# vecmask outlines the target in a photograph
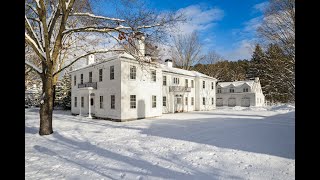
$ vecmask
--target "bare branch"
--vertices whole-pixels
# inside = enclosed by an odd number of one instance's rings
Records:
[[[72,13],[74,14],[70,14],[70,16],[84,16],[93,18],[97,19],[101,19],[114,21],[125,22],[125,20],[121,19],[106,17],[102,16],[98,16],[90,13]]]
[[[39,74],[43,73],[42,72],[42,70],[32,63],[30,61],[26,60],[25,61],[26,66],[27,65],[33,70]]]
[[[122,52],[125,50],[117,49],[112,50],[108,49],[104,49],[100,50],[97,50],[89,52],[86,53],[78,57],[73,60],[71,60],[71,63],[63,67],[53,74],[54,77],[56,75],[65,69],[69,67],[76,62],[82,58],[86,57],[92,54],[103,53],[114,52],[118,52],[116,51],[121,52],[122,50]]]

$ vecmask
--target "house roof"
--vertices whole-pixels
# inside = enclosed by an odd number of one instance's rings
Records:
[[[190,71],[182,69],[171,67],[169,67],[163,64],[160,64],[160,68],[164,71],[174,73],[183,75],[187,75],[195,77],[201,77],[213,79],[217,79],[212,77],[211,77],[196,71]]]
[[[254,83],[254,80],[248,80],[246,81],[242,81],[226,82],[218,82],[218,86],[223,87],[223,88],[229,86],[240,87],[245,84],[250,85],[248,86],[252,87]]]

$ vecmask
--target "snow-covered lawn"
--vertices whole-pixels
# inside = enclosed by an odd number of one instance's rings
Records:
[[[25,109],[25,175],[26,179],[108,179],[226,179],[295,179],[295,107],[291,105],[283,105],[264,108],[244,108],[238,107],[230,108],[226,107],[207,112],[197,112],[173,114],[167,114],[157,118],[148,119],[126,122],[115,122],[71,116],[69,111],[55,111],[53,124],[54,128],[54,134],[47,136],[38,136],[39,118],[38,109]]]

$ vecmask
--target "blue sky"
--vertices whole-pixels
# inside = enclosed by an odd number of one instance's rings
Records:
[[[256,29],[261,22],[262,18],[263,9],[267,4],[267,0],[205,0],[201,1],[189,0],[156,0],[152,1],[146,1],[150,8],[154,9],[160,12],[167,11],[180,12],[184,12],[190,21],[186,24],[180,25],[181,33],[189,34],[192,30],[196,30],[199,32],[200,38],[203,44],[203,49],[204,53],[211,50],[214,50],[228,60],[249,59],[251,58],[252,51],[256,42]]]

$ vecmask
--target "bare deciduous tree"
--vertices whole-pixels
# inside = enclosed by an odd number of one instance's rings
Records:
[[[199,39],[198,34],[197,32],[193,32],[189,35],[190,34],[184,35],[178,35],[173,38],[173,49],[171,52],[171,56],[173,60],[174,63],[179,67],[186,70],[190,70],[191,69],[193,65],[200,63],[205,59],[205,56],[201,54],[201,50],[202,46]]]
[[[79,60],[92,54],[101,53],[106,53],[118,51],[124,51],[124,49],[106,48],[96,49],[91,46],[84,40],[88,35],[105,34],[119,42],[128,41],[130,36],[139,31],[143,31],[149,29],[155,29],[169,25],[178,20],[182,16],[161,15],[163,16],[139,16],[133,17],[133,20],[139,18],[142,20],[135,20],[142,23],[131,24],[125,19],[107,17],[93,14],[90,10],[90,4],[88,0],[26,0],[25,5],[25,41],[32,49],[34,53],[38,58],[40,62],[39,66],[29,59],[25,59],[25,64],[34,70],[41,77],[42,83],[42,91],[40,109],[40,124],[39,135],[48,135],[53,133],[52,122],[52,118],[54,93],[54,89],[60,72],[69,67]],[[151,18],[154,20],[147,20]]]
[[[266,9],[264,13],[264,19],[262,25],[258,29],[259,34],[263,37],[282,48],[285,53],[291,57],[294,62],[295,56],[295,0],[270,0],[270,4]]]

